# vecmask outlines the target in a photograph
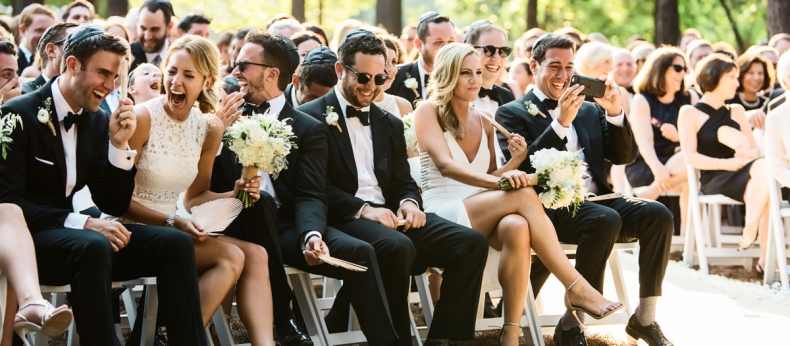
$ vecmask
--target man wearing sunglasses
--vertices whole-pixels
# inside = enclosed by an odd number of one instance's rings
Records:
[[[63,47],[67,36],[79,25],[65,22],[53,25],[46,30],[39,41],[38,46],[38,51],[41,61],[41,74],[35,79],[23,85],[22,90],[22,94],[34,91],[44,84],[53,77],[60,75],[60,68],[62,60]]]
[[[354,29],[344,37],[338,49],[339,60],[334,67],[340,81],[327,95],[298,108],[328,125],[328,142],[329,154],[326,194],[329,207],[328,225],[371,246],[377,256],[372,267],[379,269],[389,308],[360,305],[364,297],[352,287],[343,286],[335,301],[350,300],[359,316],[359,308],[380,318],[387,318],[379,315],[389,310],[391,323],[373,323],[378,333],[399,345],[411,345],[409,322],[411,313],[408,302],[410,275],[424,273],[427,266],[444,268],[444,280],[426,345],[447,345],[450,339],[468,340],[474,337],[474,324],[483,270],[487,254],[487,240],[478,232],[422,211],[420,192],[410,173],[402,121],[377,107],[373,102],[387,78],[384,72],[386,49],[382,40],[364,29]],[[330,330],[347,325],[347,310],[336,304],[325,319]],[[366,330],[370,345],[382,345],[372,340]]]
[[[427,86],[432,69],[436,52],[445,45],[456,41],[454,27],[449,17],[433,12],[426,12],[419,18],[417,26],[417,37],[414,41],[414,47],[420,52],[420,57],[415,62],[399,66],[395,79],[391,87],[386,92],[390,94],[402,97],[415,105],[415,101],[427,99]]]

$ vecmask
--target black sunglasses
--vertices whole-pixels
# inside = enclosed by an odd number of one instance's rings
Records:
[[[233,67],[234,69],[238,67],[240,72],[243,73],[248,65],[254,65],[258,66],[274,68],[274,66],[268,65],[267,64],[250,62],[242,60],[235,63]]]
[[[357,78],[357,82],[360,84],[367,84],[371,79],[375,79],[374,80],[375,85],[379,86],[384,85],[387,80],[391,78],[388,74],[380,74],[373,76],[367,73],[361,73],[356,71],[347,65],[343,64],[344,67],[355,74],[356,74]]]
[[[498,47],[491,45],[488,45],[484,46],[474,46],[474,48],[482,48],[486,57],[491,57],[498,52],[499,56],[503,58],[507,58],[511,53],[512,52],[512,48],[506,46],[502,47]]]
[[[686,73],[688,72],[688,68],[684,66],[676,64],[674,64],[670,65],[674,68],[675,72],[679,72],[678,73],[682,71],[682,72]]]

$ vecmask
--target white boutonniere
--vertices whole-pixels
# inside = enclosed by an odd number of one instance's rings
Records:
[[[51,113],[50,109],[52,104],[52,98],[47,98],[44,102],[44,108],[40,108],[37,114],[37,118],[40,123],[47,125],[52,132],[53,136],[57,136],[57,132],[55,130],[51,117]]]
[[[419,86],[419,82],[413,77],[408,73],[406,73],[406,80],[404,80],[404,86],[410,89],[414,92],[416,99],[418,99],[422,96],[417,92],[417,87]]]
[[[524,102],[525,105],[529,114],[533,116],[539,115],[544,118],[547,118],[546,115],[541,112],[537,106],[530,101],[529,100]]]
[[[336,127],[338,131],[342,133],[342,129],[338,123],[339,117],[339,115],[335,112],[334,111],[334,107],[332,106],[327,106],[324,115],[328,124]]]

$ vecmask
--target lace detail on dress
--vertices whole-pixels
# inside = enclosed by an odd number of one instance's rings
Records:
[[[132,199],[153,210],[167,214],[175,214],[177,207],[177,201],[180,193],[184,191],[192,184],[198,173],[198,164],[207,132],[208,124],[207,117],[194,107],[186,120],[179,122],[168,116],[164,110],[163,97],[159,97],[143,103],[149,113],[151,121],[148,141],[139,153],[140,157],[136,166],[138,171],[135,177],[135,188]]]
[[[388,112],[394,115],[399,118],[403,116],[401,113],[400,109],[394,96],[386,93],[385,92],[383,101],[377,102],[373,101],[379,108]]]

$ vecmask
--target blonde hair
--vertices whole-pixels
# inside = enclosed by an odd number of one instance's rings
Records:
[[[443,131],[449,132],[457,139],[462,140],[464,136],[459,129],[459,120],[456,115],[452,113],[451,102],[454,96],[454,90],[460,77],[461,68],[463,61],[467,56],[475,54],[475,50],[471,45],[462,43],[452,43],[440,48],[435,58],[434,67],[428,87],[429,100],[433,102],[440,126]]]
[[[214,111],[219,99],[217,88],[217,82],[219,78],[219,51],[210,41],[202,37],[193,35],[187,35],[175,41],[168,50],[161,66],[166,66],[170,57],[174,52],[182,49],[187,51],[190,55],[198,73],[204,76],[207,80],[211,80],[211,84],[207,90],[202,90],[196,101],[199,103],[199,109],[204,113],[210,113]]]
[[[583,45],[578,51],[574,62],[574,66],[579,74],[592,78],[599,77],[592,75],[599,65],[608,59],[612,59],[613,55],[613,48],[607,44],[599,42],[590,42]]]

